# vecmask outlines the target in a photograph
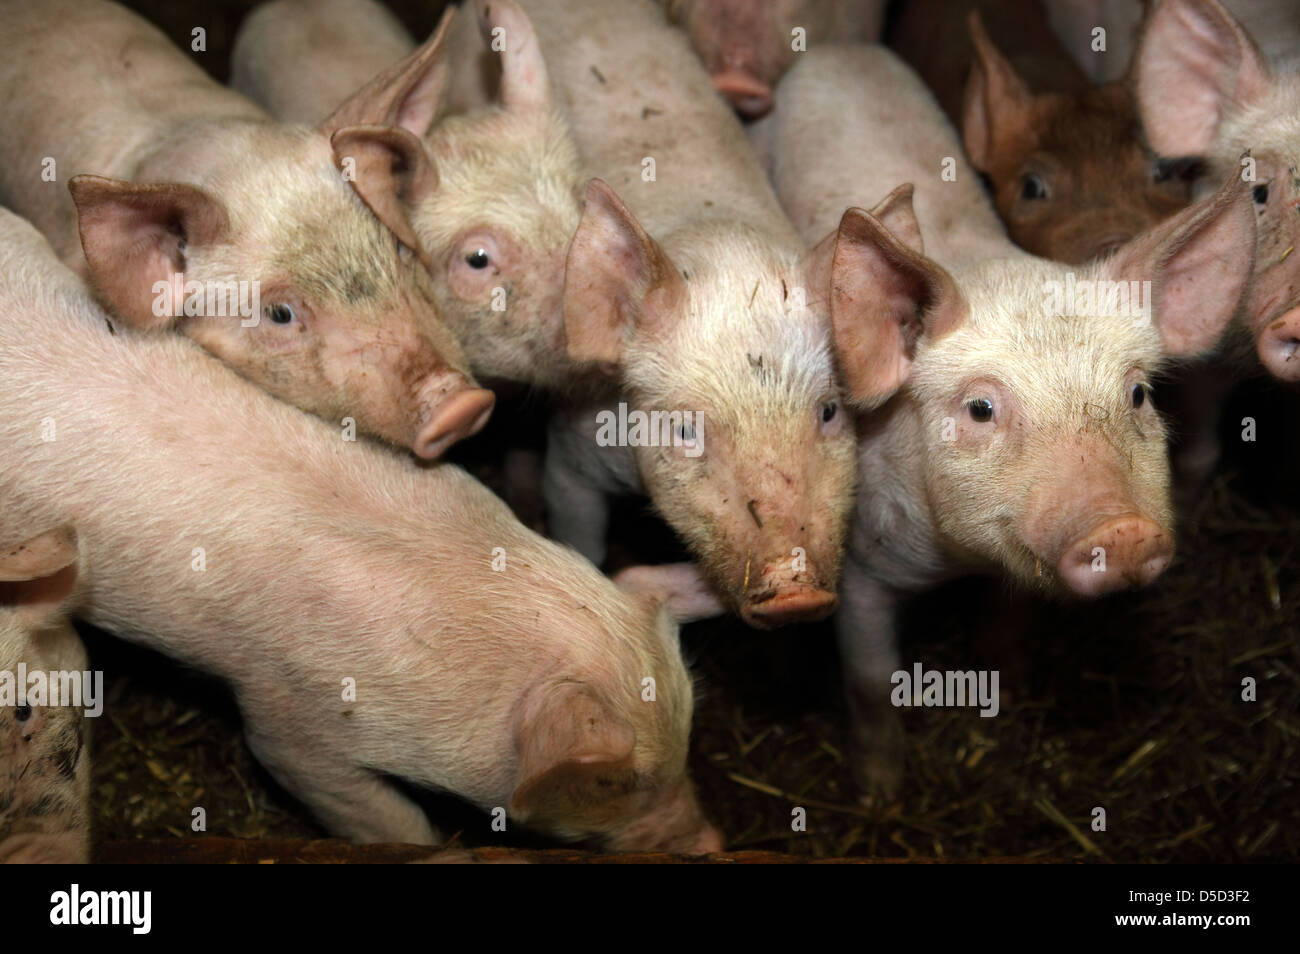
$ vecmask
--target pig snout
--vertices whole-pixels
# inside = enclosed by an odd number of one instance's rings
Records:
[[[822,586],[810,558],[805,556],[801,565],[796,565],[792,557],[764,564],[757,578],[749,580],[740,610],[742,617],[748,624],[757,628],[774,628],[797,622],[813,622],[826,618],[837,606],[837,597],[835,592]]]
[[[773,93],[771,87],[745,68],[729,67],[713,74],[712,79],[714,86],[732,105],[737,111],[748,118],[759,118],[771,110],[773,103]]]
[[[438,458],[453,444],[478,432],[486,425],[495,403],[495,397],[492,391],[474,386],[466,377],[456,372],[451,372],[429,378],[420,389],[418,403],[421,410],[412,447],[417,456],[430,460]]]
[[[686,854],[705,854],[721,851],[725,845],[722,833],[705,819],[696,797],[693,785],[688,780],[659,792],[631,822],[608,838],[606,848],[616,852],[664,852]]]
[[[1174,548],[1172,535],[1152,521],[1138,514],[1128,514],[1104,520],[1068,544],[1057,565],[1059,575],[1072,592],[1083,597],[1093,597],[1130,587],[1140,587],[1149,584],[1164,571],[1172,559]]]
[[[746,623],[757,628],[771,629],[798,622],[814,622],[825,618],[833,612],[837,604],[837,596],[834,592],[813,584],[798,582],[781,572],[771,573],[765,571],[758,584],[750,588],[741,607],[741,614]]]
[[[1267,325],[1257,338],[1257,351],[1260,359],[1267,371],[1275,377],[1287,381],[1300,381],[1300,335],[1300,307],[1289,311]]]

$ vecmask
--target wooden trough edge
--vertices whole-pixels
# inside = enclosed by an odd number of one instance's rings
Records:
[[[921,864],[962,863],[954,860],[929,858],[819,858],[768,851],[740,851],[701,856],[654,853],[605,854],[566,848],[538,850],[503,847],[435,847],[404,844],[353,844],[339,839],[245,839],[205,836],[199,838],[107,841],[96,845],[92,852],[92,862],[104,864],[379,864],[412,863],[636,864]],[[973,862],[983,864],[1010,864],[1059,863],[1059,859],[1019,857],[991,857]]]

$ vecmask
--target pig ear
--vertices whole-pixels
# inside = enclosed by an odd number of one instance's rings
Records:
[[[564,285],[564,318],[569,356],[576,361],[598,361],[610,372],[619,366],[627,336],[636,328],[650,329],[684,294],[684,279],[659,245],[649,236],[610,187],[598,178],[589,181],[583,216],[569,248]]]
[[[920,254],[924,254],[924,245],[919,224],[914,209],[914,186],[911,182],[899,186],[870,210],[870,215],[883,225],[898,239],[908,247]]]
[[[1148,142],[1157,154],[1172,157],[1203,155],[1210,149],[1226,112],[1257,103],[1272,83],[1269,70],[1257,47],[1236,20],[1215,0],[1163,0],[1152,14],[1141,41],[1137,57],[1137,100]]]
[[[512,0],[475,0],[481,36],[488,49],[499,53],[501,58],[500,93],[503,105],[508,111],[524,113],[548,113],[554,108],[554,92],[546,65],[533,27],[525,12]]]
[[[455,7],[448,7],[431,38],[407,56],[379,74],[342,104],[321,124],[320,129],[327,136],[344,127],[377,125],[398,126],[422,137],[428,132],[441,107],[449,76],[449,68],[445,51],[446,41],[455,12]]]
[[[510,805],[511,814],[523,821],[564,820],[614,795],[634,789],[633,754],[636,734],[631,724],[616,713],[585,684],[568,682],[535,689],[526,697],[515,729],[518,760],[516,784]]]
[[[1120,281],[1151,281],[1149,307],[1167,353],[1192,356],[1215,346],[1237,310],[1248,287],[1254,265],[1256,225],[1254,207],[1245,185],[1234,176],[1211,198],[1189,208],[1129,242],[1102,266],[1105,274]]]
[[[438,177],[422,141],[409,131],[400,127],[367,125],[346,127],[335,131],[331,138],[336,164],[350,176],[351,185],[380,221],[392,231],[403,244],[416,251],[429,263],[415,232],[409,212],[437,189]]]
[[[613,577],[613,582],[626,592],[642,596],[657,605],[665,605],[671,618],[678,623],[688,623],[725,614],[728,609],[694,563],[632,566],[621,571]]]
[[[955,282],[945,270],[898,237],[864,209],[846,210],[837,232],[825,238],[812,253],[811,281],[829,290],[832,332],[838,363],[853,402],[868,408],[888,399],[909,375],[917,341],[923,337],[938,337],[956,328],[966,310]]]
[[[1029,114],[1033,96],[1012,66],[995,47],[984,28],[978,11],[971,11],[968,22],[975,53],[965,92],[963,123],[964,145],[973,165],[981,171],[987,171],[996,153],[1006,148],[1005,144],[1030,133]]]
[[[64,526],[13,545],[0,545],[0,609],[18,612],[25,623],[38,624],[55,615],[74,588],[77,577],[78,546],[75,530],[70,526]]]
[[[169,183],[143,185],[88,175],[77,175],[70,180],[69,188],[78,213],[78,226],[91,282],[116,315],[138,328],[147,330],[167,326],[179,311],[174,296],[165,309],[154,307],[160,298],[154,284],[164,281],[173,286],[173,277],[185,272],[188,250],[225,240],[231,228],[224,204],[203,190],[187,184]]]

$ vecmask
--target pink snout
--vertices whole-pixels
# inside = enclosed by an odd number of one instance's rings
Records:
[[[1131,514],[1108,520],[1092,529],[1067,546],[1058,564],[1058,573],[1067,586],[1079,596],[1094,597],[1121,589],[1149,584],[1164,571],[1172,559],[1174,548],[1171,535],[1155,523],[1141,516]]]
[[[737,111],[749,118],[759,118],[771,110],[773,103],[773,96],[771,87],[746,70],[735,68],[728,68],[712,75],[713,84],[718,91],[723,94]]]
[[[832,591],[806,584],[791,583],[771,588],[766,588],[749,596],[741,608],[741,615],[745,622],[756,628],[769,629],[799,622],[814,622],[825,618],[833,612],[837,604],[837,595]]]
[[[1285,381],[1300,381],[1300,308],[1290,310],[1269,324],[1257,337],[1257,351],[1261,361],[1271,375]]]
[[[495,396],[490,390],[469,386],[462,378],[460,386],[454,389],[438,388],[439,396],[426,402],[426,410],[412,445],[417,456],[430,460],[437,459],[453,444],[478,432],[486,425],[495,403]]]

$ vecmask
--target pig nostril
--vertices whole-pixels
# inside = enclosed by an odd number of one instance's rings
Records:
[[[1269,326],[1261,335],[1258,342],[1258,351],[1260,359],[1269,373],[1280,379],[1290,381],[1300,380],[1300,310],[1293,310]]]

